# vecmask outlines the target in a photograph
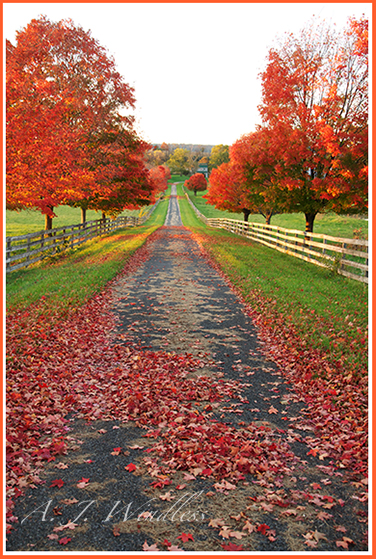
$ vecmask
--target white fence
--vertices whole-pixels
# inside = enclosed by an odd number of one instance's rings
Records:
[[[331,269],[342,275],[361,282],[368,283],[368,240],[342,238],[319,234],[287,229],[282,227],[241,221],[224,218],[207,218],[201,214],[186,194],[188,199],[196,213],[206,224],[212,227],[222,228],[282,252],[319,266]]]
[[[73,248],[98,236],[105,235],[119,228],[137,226],[143,224],[149,217],[159,202],[159,199],[153,207],[142,217],[126,216],[121,216],[113,220],[112,219],[88,221],[82,224],[56,228],[23,235],[6,237],[6,273],[26,267],[43,259],[69,248]]]

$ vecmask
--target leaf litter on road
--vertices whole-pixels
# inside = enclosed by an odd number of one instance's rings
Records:
[[[54,323],[54,328],[41,338],[39,333],[48,331],[49,318],[41,321],[38,305],[21,315],[21,326],[17,316],[9,316],[8,414],[7,447],[9,464],[7,514],[9,531],[15,526],[14,499],[23,493],[25,487],[41,484],[40,474],[42,466],[62,456],[68,457],[77,444],[69,435],[68,413],[87,422],[115,420],[134,424],[142,429],[150,444],[143,449],[147,455],[137,463],[124,466],[131,473],[146,466],[146,473],[157,478],[152,484],[157,491],[173,483],[174,478],[182,474],[188,484],[209,482],[216,491],[208,498],[220,505],[216,495],[228,499],[231,492],[248,491],[254,502],[246,505],[243,497],[239,499],[238,516],[243,520],[243,529],[237,528],[235,518],[223,525],[215,521],[210,526],[217,534],[217,548],[221,546],[221,532],[236,538],[266,537],[271,544],[280,542],[287,517],[296,531],[302,521],[301,534],[313,523],[315,530],[306,533],[318,534],[323,522],[331,522],[332,516],[321,508],[333,509],[337,517],[340,498],[316,493],[314,488],[302,482],[307,462],[294,450],[297,444],[310,444],[311,454],[320,475],[330,476],[336,482],[346,474],[345,484],[355,483],[366,492],[366,486],[352,469],[361,466],[361,479],[365,479],[362,421],[351,434],[357,419],[347,405],[343,412],[333,402],[335,388],[321,387],[311,375],[298,376],[299,366],[290,358],[284,361],[278,341],[260,325],[260,331],[293,389],[284,405],[293,406],[302,401],[307,405],[286,430],[270,422],[270,415],[278,415],[278,409],[266,401],[273,394],[265,387],[264,421],[221,421],[214,405],[237,400],[241,412],[249,401],[243,395],[250,387],[244,379],[224,377],[220,370],[205,374],[199,372],[206,367],[205,356],[153,350],[113,342],[112,332],[116,331],[116,322],[111,312],[111,296],[108,290],[96,296],[84,307],[64,321]],[[330,540],[335,548],[350,542],[334,539],[331,527],[325,536],[305,539],[309,546],[322,546]],[[262,521],[266,513],[268,520],[272,512],[275,524]],[[82,477],[79,483],[85,489],[90,479]],[[105,438],[108,429],[101,428],[97,432]],[[112,454],[118,459],[119,447],[113,447]],[[257,546],[257,538],[245,545]],[[336,426],[334,440],[328,437]],[[51,482],[58,488],[62,479]],[[299,431],[309,431],[303,438]],[[273,368],[264,374],[274,375]],[[184,488],[179,481],[175,489]],[[354,506],[350,514],[356,516]],[[138,449],[144,445],[131,445]],[[315,507],[321,509],[316,515]]]

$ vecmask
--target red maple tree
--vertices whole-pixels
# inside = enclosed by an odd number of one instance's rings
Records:
[[[338,34],[324,24],[306,28],[298,35],[288,35],[279,49],[271,49],[266,70],[262,74],[263,99],[260,111],[264,122],[270,129],[274,139],[270,147],[278,163],[276,167],[281,186],[288,189],[289,195],[285,202],[285,211],[302,211],[306,217],[306,231],[312,231],[315,217],[319,212],[330,209],[339,213],[362,212],[367,208],[368,195],[367,172],[368,150],[368,94],[367,21],[351,19],[344,33]]]
[[[55,206],[68,203],[80,205],[84,211],[90,206],[88,200],[102,200],[115,195],[113,186],[121,175],[126,173],[125,168],[135,154],[140,155],[146,145],[139,141],[133,130],[133,118],[124,113],[135,106],[134,90],[126,84],[116,69],[114,61],[91,35],[69,21],[51,22],[44,17],[33,20],[18,34],[16,44],[7,43],[7,207],[11,209],[34,208],[46,215],[46,227],[50,228]],[[130,167],[139,173],[141,163],[140,159],[137,164]],[[107,158],[105,166],[102,159],[105,153]],[[149,198],[153,188],[149,185]],[[116,140],[108,139],[112,136],[116,135]]]
[[[149,170],[149,176],[151,181],[155,188],[156,192],[163,192],[167,189],[168,183],[168,179],[171,178],[171,174],[169,168],[160,164],[159,166],[154,167]]]
[[[250,214],[256,211],[252,205],[248,195],[247,187],[240,166],[230,162],[222,164],[211,172],[209,179],[209,188],[207,193],[203,196],[207,201],[208,204],[214,205],[216,209],[223,210],[235,213],[244,213],[244,221],[247,221]]]
[[[205,191],[207,188],[207,182],[205,176],[201,173],[194,173],[190,178],[185,181],[184,186],[189,190],[193,191],[196,197],[198,191]]]

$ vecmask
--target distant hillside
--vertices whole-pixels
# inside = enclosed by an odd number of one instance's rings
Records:
[[[166,144],[169,146],[171,152],[178,148],[186,149],[190,151],[207,153],[210,154],[212,149],[214,145],[190,144],[180,144],[170,143]],[[160,148],[162,144],[152,144],[155,146],[159,148]]]

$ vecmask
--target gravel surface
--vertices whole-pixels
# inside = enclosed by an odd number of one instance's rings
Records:
[[[367,503],[362,501],[362,485],[353,473],[338,469],[331,461],[308,454],[309,448],[303,439],[312,434],[312,425],[305,418],[305,405],[284,380],[282,371],[264,355],[262,341],[241,303],[224,279],[208,263],[190,231],[182,226],[175,189],[172,194],[165,224],[154,235],[147,248],[148,256],[135,272],[119,276],[112,287],[113,307],[118,323],[113,342],[125,346],[197,357],[200,367],[196,374],[238,382],[240,397],[226,398],[212,408],[209,419],[235,429],[251,424],[267,434],[270,451],[270,472],[254,475],[246,474],[236,487],[214,486],[216,480],[197,473],[189,479],[185,471],[177,471],[171,478],[173,483],[164,489],[155,489],[149,484],[154,481],[144,463],[145,449],[151,447],[144,430],[132,422],[100,421],[88,424],[81,420],[73,420],[71,434],[77,440],[76,448],[61,460],[70,468],[60,471],[50,462],[44,472],[46,483],[29,491],[17,500],[15,513],[20,522],[8,538],[7,550],[64,552],[75,551],[142,551],[145,542],[167,552],[167,541],[187,551],[221,552],[230,543],[248,551],[348,551],[365,551],[367,547],[365,518]],[[273,462],[274,447],[281,443],[290,449],[285,463]],[[49,486],[62,472],[76,482],[60,488]],[[52,532],[53,528],[71,521],[76,524],[75,528]],[[130,463],[137,464],[137,471],[130,472],[123,469]],[[83,477],[91,481],[81,489],[76,485]],[[179,537],[182,533],[193,535],[186,543]],[[160,499],[169,489],[174,499]],[[72,540],[65,544],[59,544],[60,538],[66,536]],[[48,538],[52,534],[58,534],[59,540]]]

